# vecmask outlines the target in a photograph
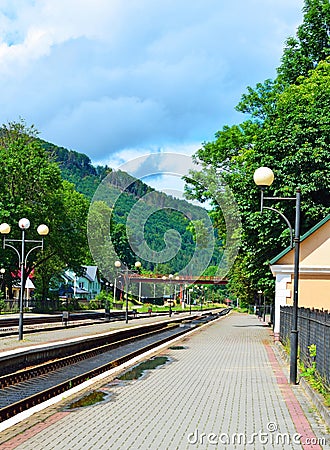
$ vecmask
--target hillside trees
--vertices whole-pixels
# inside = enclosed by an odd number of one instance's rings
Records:
[[[330,166],[330,118],[329,114],[330,90],[330,59],[322,60],[329,52],[329,32],[330,14],[329,3],[322,0],[306,0],[304,22],[299,28],[295,47],[289,51],[289,44],[292,40],[288,39],[276,80],[259,83],[255,89],[249,88],[247,94],[243,95],[237,109],[249,115],[249,119],[241,124],[230,127],[226,126],[216,134],[216,141],[204,144],[194,157],[205,166],[205,170],[210,172],[209,165],[219,169],[226,184],[232,189],[241,213],[243,229],[243,234],[241,250],[230,276],[230,288],[233,293],[243,299],[252,301],[254,291],[261,289],[270,295],[273,290],[273,279],[269,270],[268,261],[289,244],[288,231],[282,219],[273,212],[265,211],[261,217],[259,211],[259,192],[253,182],[253,174],[255,169],[261,166],[271,167],[275,174],[275,180],[271,188],[267,189],[267,194],[286,197],[293,197],[296,187],[300,186],[302,193],[302,233],[323,218],[330,208],[329,180]],[[198,174],[192,174],[189,190],[191,195],[202,200],[208,194],[198,189]],[[271,205],[283,212],[294,223],[294,205],[289,202],[280,202]],[[299,61],[303,54],[306,62],[304,66]]]
[[[8,222],[12,228],[10,237],[20,239],[20,230],[17,224],[20,218],[25,217],[31,221],[31,227],[27,232],[27,239],[40,239],[35,230],[40,223],[46,223],[51,231],[45,239],[45,247],[44,252],[33,252],[29,257],[26,275],[35,270],[35,274],[43,274],[44,281],[42,290],[45,296],[52,272],[56,269],[60,270],[66,265],[75,268],[82,264],[88,253],[86,238],[86,222],[88,207],[88,202],[84,196],[75,191],[73,185],[62,180],[58,165],[50,161],[49,156],[43,148],[37,138],[37,130],[33,127],[27,127],[22,120],[17,123],[10,123],[0,128],[0,178],[2,182],[0,186],[0,206],[1,222]],[[9,271],[14,273],[17,269],[17,255],[7,250],[1,254],[2,264]],[[47,270],[47,261],[52,259],[48,264],[52,267],[51,271]]]

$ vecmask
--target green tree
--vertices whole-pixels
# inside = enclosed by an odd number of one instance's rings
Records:
[[[112,210],[104,201],[95,201],[91,203],[89,210],[87,226],[88,234],[88,240],[92,255],[95,261],[105,278],[109,280],[115,278],[115,269],[114,262],[118,259],[111,239],[110,228],[112,214]]]
[[[249,144],[250,133],[244,132],[251,129],[246,122],[244,128],[235,126],[233,130],[226,128],[217,134],[218,140],[205,146],[196,156],[202,158],[207,148],[216,149],[214,153],[213,167],[203,171],[203,177],[207,171],[212,173],[215,163],[221,169],[223,178],[233,191],[242,216],[243,232],[243,239],[240,259],[233,268],[232,277],[237,270],[243,273],[246,280],[241,279],[240,283],[250,295],[252,286],[256,289],[261,288],[269,294],[273,289],[273,280],[268,267],[268,261],[288,245],[288,231],[284,222],[272,212],[266,211],[260,218],[258,190],[253,182],[254,169],[264,165],[272,166],[276,176],[275,182],[269,192],[277,196],[292,196],[297,186],[301,187],[303,197],[302,210],[302,231],[305,231],[326,215],[330,206],[329,183],[330,163],[330,143],[329,134],[330,62],[320,62],[316,69],[311,72],[309,77],[299,77],[299,84],[291,85],[279,95],[271,118],[267,118],[258,128],[257,132]],[[280,202],[276,207],[285,213],[289,220],[294,224],[294,208],[290,202]],[[189,191],[199,197],[208,195],[207,191],[200,192],[198,186],[200,174],[194,174],[190,181],[195,184],[196,188]],[[232,131],[236,134],[240,129],[238,144],[227,152],[225,145],[231,142]],[[216,162],[220,154],[222,158]]]
[[[210,239],[210,234],[214,232],[211,230],[206,226],[205,221],[201,220],[193,220],[195,221],[190,221],[187,227],[187,230],[192,233],[194,241],[202,248],[203,248],[207,247]]]
[[[25,277],[34,270],[37,272],[45,262],[51,258],[55,258],[62,263],[73,267],[81,264],[87,253],[86,222],[88,207],[88,201],[80,194],[75,191],[73,185],[62,180],[59,167],[56,163],[51,162],[49,154],[45,151],[37,137],[38,133],[34,126],[28,128],[23,121],[3,125],[0,129],[0,156],[1,160],[0,175],[2,182],[0,186],[0,213],[2,222],[7,222],[12,226],[11,237],[21,239],[21,233],[17,225],[20,218],[26,217],[31,221],[31,227],[27,233],[27,239],[40,239],[36,231],[37,226],[41,223],[47,224],[51,232],[45,239],[45,252],[34,252],[30,255],[25,273]],[[17,254],[8,250],[4,254],[6,268],[13,272],[17,270]]]
[[[280,66],[277,70],[278,76],[275,80],[267,80],[262,83],[257,83],[255,88],[247,87],[247,93],[243,94],[239,103],[236,109],[241,112],[249,114],[254,118],[262,121],[271,117],[275,110],[278,96],[288,86],[295,83],[299,76],[308,76],[310,70],[314,69],[318,63],[327,58],[330,54],[330,4],[328,0],[305,0],[305,4],[303,9],[304,15],[303,23],[298,27],[296,36],[288,38],[285,44]]]
[[[87,232],[86,227],[89,202],[83,195],[77,192],[72,184],[66,181],[62,180],[60,185],[53,200],[58,200],[53,205],[55,209],[49,215],[48,221],[50,229],[50,232],[45,243],[45,248],[44,253],[39,261],[35,263],[36,272],[36,276],[41,282],[38,290],[42,300],[48,297],[49,286],[52,278],[68,267],[72,269],[78,274],[81,270],[81,265],[91,260],[87,240]]]
[[[325,60],[330,54],[330,4],[328,0],[305,0],[305,5],[303,9],[304,15],[304,21],[298,28],[296,37],[290,37],[286,42],[281,62],[282,63],[278,70],[281,81],[287,84],[294,84],[299,76],[307,76],[310,70],[314,69],[320,61]]]
[[[329,211],[330,203],[329,189],[330,149],[329,133],[330,129],[329,111],[330,83],[329,60],[321,61],[329,51],[329,30],[330,16],[329,3],[321,0],[306,0],[304,22],[298,30],[299,45],[296,52],[289,52],[286,47],[277,79],[259,83],[255,89],[249,88],[247,94],[243,95],[237,109],[249,115],[250,119],[239,125],[227,126],[217,133],[215,142],[205,143],[196,155],[196,159],[206,167],[202,172],[191,174],[189,192],[191,196],[205,201],[213,193],[199,187],[199,179],[219,169],[225,184],[229,186],[234,193],[241,214],[243,230],[241,251],[230,274],[230,288],[242,297],[253,299],[253,290],[261,289],[268,295],[272,292],[274,284],[267,262],[288,244],[288,231],[285,224],[280,217],[269,211],[265,211],[261,218],[258,211],[259,193],[253,182],[254,169],[264,165],[271,167],[275,173],[276,179],[268,193],[281,196],[293,196],[296,186],[301,187],[303,197],[302,212],[302,231],[305,231],[323,217]],[[294,207],[289,201],[271,205],[283,211],[290,220],[294,223]],[[308,61],[304,68],[297,62],[303,53]],[[322,28],[318,28],[322,19]],[[220,217],[219,224],[223,223]]]

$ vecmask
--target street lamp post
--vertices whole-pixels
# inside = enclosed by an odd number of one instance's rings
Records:
[[[40,236],[42,236],[42,240],[27,240],[25,237],[25,232],[30,226],[30,221],[25,218],[20,219],[18,224],[21,231],[21,239],[9,239],[5,237],[11,232],[11,227],[6,223],[2,223],[0,226],[0,233],[4,235],[3,240],[3,246],[4,250],[7,247],[13,249],[17,253],[19,262],[21,283],[20,287],[19,308],[19,340],[23,340],[23,301],[25,286],[25,270],[27,265],[27,261],[28,257],[32,251],[38,248],[43,249],[43,236],[45,236],[49,233],[49,229],[46,225],[42,224],[38,226],[37,231]],[[38,244],[34,246],[25,254],[25,243],[29,243]],[[16,242],[21,244],[21,251],[19,252],[12,243],[16,243]]]
[[[192,308],[192,297],[193,289],[191,289],[193,288],[189,289],[189,312],[191,316]]]
[[[264,292],[263,294],[263,322],[267,321],[266,320],[266,296]]]
[[[265,188],[271,185],[274,179],[274,175],[271,169],[265,167],[261,167],[254,172],[254,181],[261,189],[261,213],[265,208],[276,212],[284,219],[290,229],[291,241],[291,248],[294,248],[294,264],[293,297],[293,312],[290,339],[290,384],[297,384],[297,368],[298,346],[298,293],[299,271],[300,238],[300,227],[301,205],[301,193],[300,188],[296,188],[296,197],[264,197],[264,192]],[[295,201],[295,214],[294,239],[293,236],[293,229],[288,219],[279,211],[273,208],[263,206],[264,200],[276,200]]]
[[[184,309],[187,303],[188,305],[188,285],[186,284],[184,285],[183,296],[183,303]]]
[[[172,313],[172,286],[173,274],[169,274],[170,291],[169,300],[169,317],[171,317]]]
[[[166,276],[163,276],[162,279],[164,282],[163,296],[163,300],[165,304],[166,287],[166,283],[165,282],[167,278]]]
[[[258,308],[257,313],[259,320],[261,317],[261,306],[262,296],[263,292],[260,290],[258,290]]]
[[[110,309],[108,296],[109,292],[110,283],[108,282],[105,283],[106,291],[105,308],[105,319],[106,321],[110,321]]]
[[[4,275],[6,271],[5,267],[0,269],[0,273],[1,285],[0,290],[4,292],[4,298],[6,298],[5,292]]]
[[[138,293],[138,297],[139,303],[141,303],[142,295],[142,283],[140,280],[139,284]]]
[[[129,270],[128,266],[125,266],[125,270],[121,272],[124,276],[125,284],[125,319],[126,325],[128,322],[128,284],[129,274]],[[118,272],[121,267],[121,262],[116,260],[114,264]],[[134,263],[137,270],[138,269],[141,267],[141,263],[140,261],[138,261]]]
[[[116,303],[116,299],[117,283],[117,278],[115,275],[113,290],[113,303]]]

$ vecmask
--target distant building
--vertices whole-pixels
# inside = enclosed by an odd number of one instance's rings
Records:
[[[96,266],[82,266],[83,270],[84,268],[82,275],[78,275],[74,272],[70,270],[66,270],[62,275],[63,281],[59,289],[59,296],[63,297],[83,299],[92,300],[100,293],[101,289],[101,282],[98,267]]]
[[[298,296],[298,306],[308,308],[330,310],[330,214],[321,221],[301,237],[299,273]],[[294,250],[289,247],[282,252],[270,261],[270,267],[273,274],[276,278],[275,297],[275,306],[274,329],[275,337],[278,337],[280,326],[280,306],[293,305],[293,274]]]
[[[24,299],[29,300],[33,297],[33,292],[34,294],[35,287],[32,280],[28,277],[26,280],[25,284]],[[12,287],[13,298],[14,300],[18,300],[20,296],[20,289],[21,285],[20,281],[17,281]]]

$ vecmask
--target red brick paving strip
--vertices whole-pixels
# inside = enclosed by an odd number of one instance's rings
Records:
[[[293,391],[276,358],[273,348],[269,345],[265,345],[266,350],[275,376],[292,419],[297,431],[301,436],[301,444],[304,450],[322,450],[321,446],[317,444],[307,444],[304,442],[317,442],[318,440],[313,432],[309,423]]]
[[[58,421],[71,412],[58,412],[48,418],[44,421],[32,427],[21,434],[17,436],[5,443],[0,446],[0,450],[10,450],[14,449],[28,440],[49,426]]]

